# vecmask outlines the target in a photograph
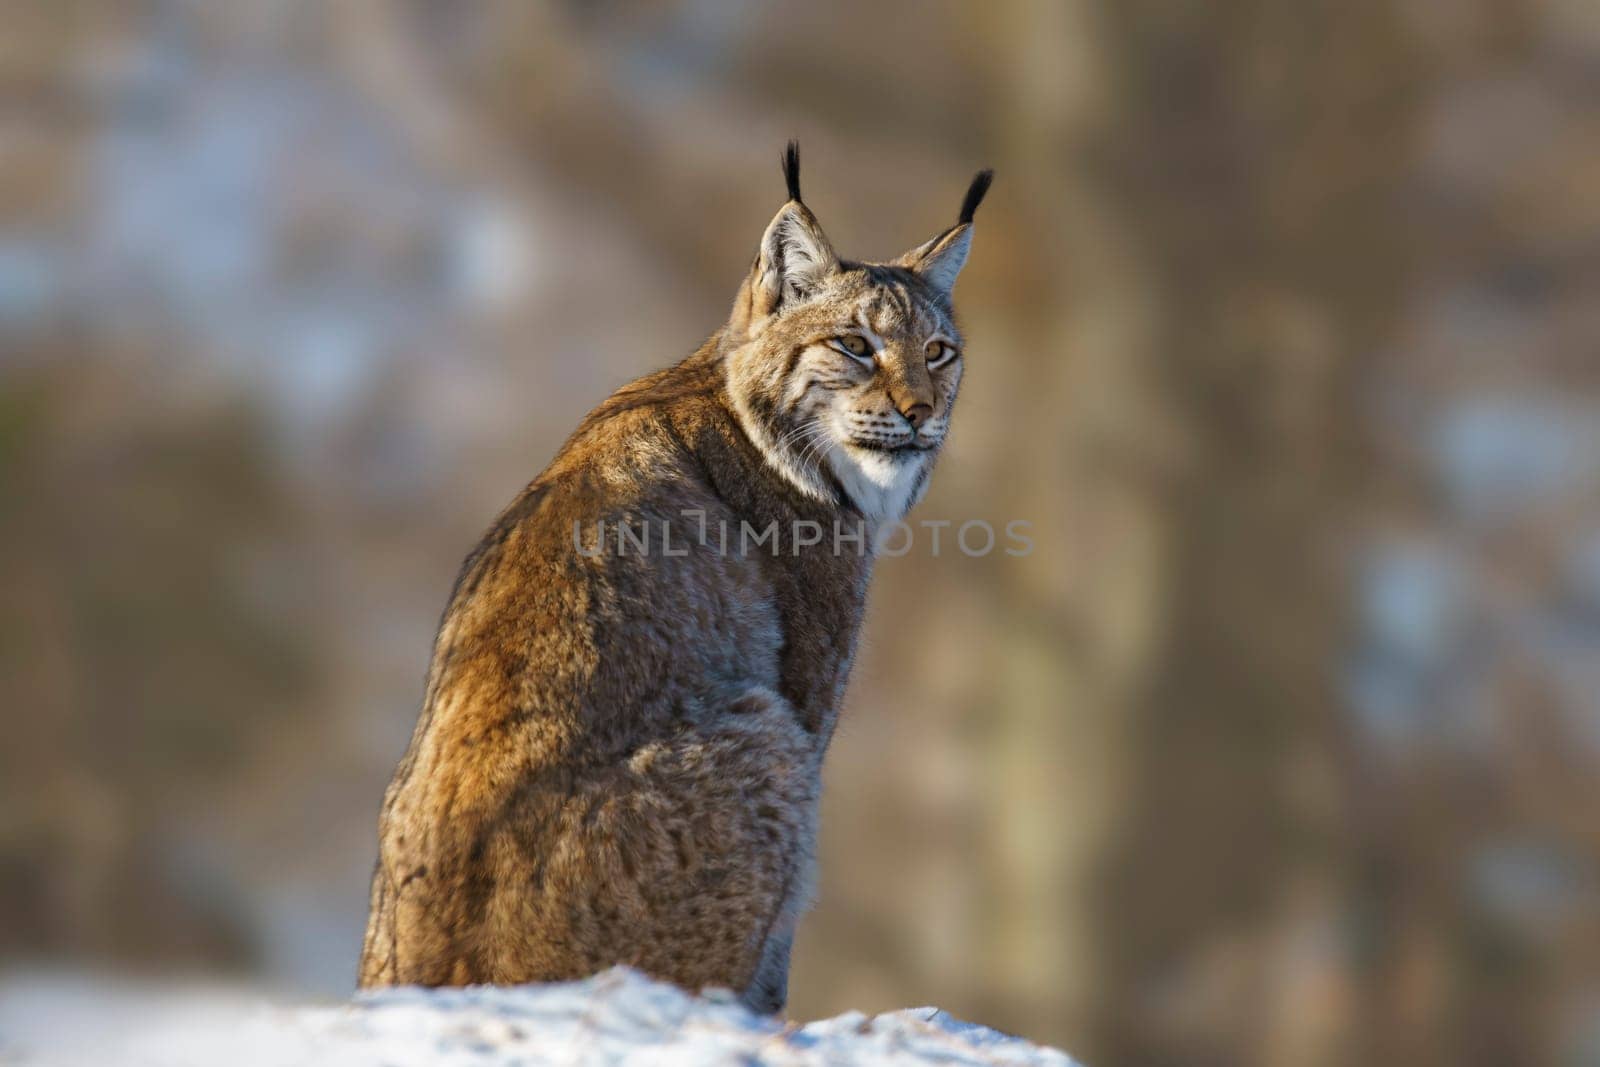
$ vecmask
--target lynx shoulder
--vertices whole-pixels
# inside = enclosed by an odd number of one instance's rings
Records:
[[[785,1001],[790,945],[811,884],[820,769],[843,695],[867,593],[873,531],[917,502],[944,441],[964,362],[949,295],[970,247],[973,213],[988,186],[988,171],[976,178],[955,224],[891,263],[840,260],[800,196],[797,148],[783,157],[789,197],[767,228],[727,323],[685,361],[626,386],[590,413],[547,468],[502,513],[463,565],[438,631],[421,715],[383,803],[360,985],[510,983],[578,978],[620,962],[692,989],[715,985],[738,990],[753,1007],[776,1012]]]

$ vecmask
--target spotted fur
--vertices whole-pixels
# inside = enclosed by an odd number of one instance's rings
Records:
[[[820,766],[838,714],[865,601],[872,553],[782,541],[782,553],[694,539],[691,514],[704,529],[871,525],[898,518],[919,498],[945,435],[961,377],[961,338],[951,314],[950,289],[970,246],[971,214],[988,183],[981,174],[955,226],[891,264],[840,261],[800,196],[798,148],[791,144],[783,165],[790,198],[769,224],[727,324],[685,361],[622,388],[587,417],[552,462],[503,512],[464,564],[439,627],[421,715],[384,800],[360,985],[510,983],[577,978],[620,962],[689,988],[727,986],[763,1011],[783,1007],[793,930],[811,891]],[[610,542],[584,553],[573,532],[625,524],[675,527],[679,554],[626,552]]]

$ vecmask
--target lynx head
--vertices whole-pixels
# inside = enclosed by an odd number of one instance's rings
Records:
[[[954,323],[950,292],[969,252],[973,214],[989,187],[992,171],[981,171],[971,184],[955,225],[889,263],[864,263],[839,259],[800,194],[798,146],[791,142],[782,162],[790,198],[767,227],[724,334],[729,391],[741,424],[775,469],[805,495],[826,502],[852,506],[874,520],[898,520],[919,499],[945,435],[962,374],[962,339]]]

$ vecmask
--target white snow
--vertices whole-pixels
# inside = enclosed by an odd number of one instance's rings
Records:
[[[722,1064],[990,1064],[1074,1066],[1067,1054],[955,1019],[934,1008],[911,1009],[870,1017],[854,1012],[801,1026],[754,1015],[727,994],[713,992],[697,997],[620,967],[580,982],[523,987],[428,990],[409,988],[366,994],[341,1005],[291,1005],[217,991],[137,990],[84,981],[38,978],[0,982],[0,1065],[47,1064],[66,1066],[115,1063],[127,1067],[244,1067],[289,1065],[497,1067],[527,1064],[711,1065]]]

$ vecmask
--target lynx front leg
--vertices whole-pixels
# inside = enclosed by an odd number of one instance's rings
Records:
[[[776,1014],[782,1011],[786,1003],[788,977],[793,939],[793,930],[771,934],[765,945],[752,982],[742,995],[743,1002],[753,1010],[765,1014]]]

